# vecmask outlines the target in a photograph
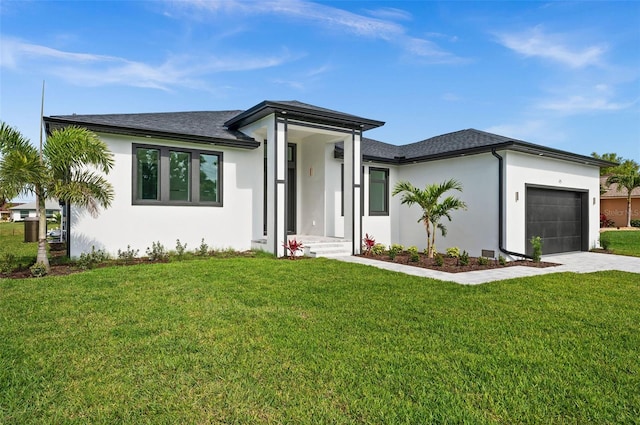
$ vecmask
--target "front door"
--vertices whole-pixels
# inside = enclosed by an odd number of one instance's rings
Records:
[[[292,143],[289,143],[287,149],[287,230],[288,234],[296,234],[296,218],[297,220],[296,211],[297,202],[296,195],[296,145]]]

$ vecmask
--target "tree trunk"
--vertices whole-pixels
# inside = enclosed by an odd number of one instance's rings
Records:
[[[631,228],[631,223],[632,203],[632,198],[631,194],[632,188],[628,188],[627,208],[627,222],[626,226]]]
[[[431,235],[430,222],[428,219],[424,219],[427,235],[427,257],[429,258],[433,258],[433,254],[431,240]]]
[[[37,190],[36,194],[38,206],[38,212],[37,210],[39,224],[38,245],[38,249],[37,254],[36,263],[42,263],[45,267],[48,273],[50,270],[50,266],[47,253],[46,228],[46,206],[44,197],[41,190]]]
[[[433,229],[431,243],[431,250],[429,258],[433,258],[435,254],[435,239],[437,228],[437,227],[434,222],[433,225]]]

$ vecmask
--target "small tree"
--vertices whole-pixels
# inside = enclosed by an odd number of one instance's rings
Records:
[[[42,263],[49,271],[49,263],[46,250],[46,213],[45,200],[54,198],[86,208],[92,215],[96,215],[99,207],[109,207],[114,196],[112,185],[100,173],[107,174],[113,166],[113,155],[95,133],[86,129],[72,126],[53,131],[47,138],[41,153],[18,131],[4,123],[0,123],[0,188],[3,197],[11,198],[22,193],[32,193],[38,201],[39,230],[37,263]]]
[[[626,160],[619,166],[614,168],[611,175],[607,178],[607,185],[616,184],[617,186],[617,191],[621,192],[623,188],[627,190],[627,227],[631,227],[632,193],[633,190],[640,187],[640,179],[639,166],[634,160]]]
[[[439,203],[440,198],[447,192],[451,190],[456,190],[462,192],[462,185],[453,178],[442,183],[427,185],[424,190],[417,188],[407,181],[397,182],[393,192],[393,196],[402,194],[401,203],[409,205],[417,204],[422,210],[422,214],[418,221],[424,224],[427,234],[427,254],[428,258],[433,258],[434,254],[433,249],[435,245],[435,233],[436,228],[440,229],[443,236],[446,236],[447,230],[445,226],[439,222],[445,217],[451,222],[451,212],[460,209],[466,209],[466,203],[453,196],[449,196]]]

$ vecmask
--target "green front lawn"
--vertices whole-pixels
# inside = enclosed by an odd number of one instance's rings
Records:
[[[98,269],[72,276],[21,280],[0,279],[0,424],[72,423],[286,423],[307,424],[330,423],[634,423],[640,415],[640,296],[640,279],[634,273],[608,272],[582,275],[558,274],[473,286],[465,286],[403,275],[365,266],[321,259],[292,261],[263,258],[212,259],[208,260]]]
[[[628,230],[623,231],[606,231],[601,233],[601,238],[603,233],[610,239],[611,243],[610,249],[615,254],[626,255],[640,257],[640,231]]]

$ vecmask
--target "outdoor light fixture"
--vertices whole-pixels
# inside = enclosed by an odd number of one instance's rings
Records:
[[[518,202],[519,198],[519,193],[517,190],[515,193],[515,201]]]

